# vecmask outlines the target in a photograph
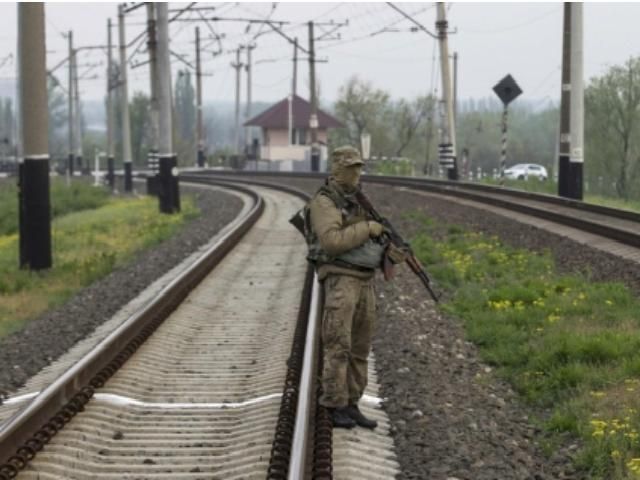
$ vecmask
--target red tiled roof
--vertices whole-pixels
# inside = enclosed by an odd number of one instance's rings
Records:
[[[282,128],[286,129],[289,125],[289,102],[287,97],[251,119],[244,123],[244,126],[256,126],[273,129]],[[311,111],[311,106],[309,102],[297,95],[293,97],[292,108],[293,128],[308,128]],[[319,109],[318,110],[318,121],[320,129],[344,127],[344,124],[334,117]]]

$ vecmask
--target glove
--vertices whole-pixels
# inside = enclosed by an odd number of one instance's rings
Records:
[[[375,221],[368,221],[369,231],[369,236],[372,237],[378,237],[383,234],[384,228],[380,223],[379,223]]]
[[[389,258],[393,264],[399,264],[405,262],[408,257],[408,253],[405,249],[396,247],[393,243],[389,243],[385,252],[385,253]]]

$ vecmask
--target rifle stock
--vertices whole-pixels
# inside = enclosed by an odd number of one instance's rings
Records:
[[[408,254],[405,262],[419,279],[427,290],[434,302],[438,302],[439,298],[431,287],[431,281],[427,273],[424,268],[416,257],[409,243],[404,240],[389,221],[389,220],[383,217],[377,212],[368,198],[360,189],[355,194],[357,200],[364,209],[371,215],[372,219],[385,227],[390,241],[394,246],[404,249]],[[393,276],[392,272],[388,274],[387,261],[390,265],[392,263],[385,254],[384,265],[385,280],[389,280]]]

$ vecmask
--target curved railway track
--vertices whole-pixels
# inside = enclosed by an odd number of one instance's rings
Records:
[[[142,306],[86,356],[42,390],[15,400],[9,415],[0,411],[0,480],[18,478],[290,478],[394,478],[398,468],[388,434],[388,421],[379,408],[374,371],[363,404],[364,411],[379,420],[380,426],[375,432],[332,432],[324,409],[316,407],[318,357],[316,328],[319,300],[317,283],[303,260],[305,247],[286,221],[308,195],[293,187],[281,185],[291,180],[318,180],[325,175],[221,172],[183,173],[183,181],[220,184],[251,183],[251,188],[233,185],[253,202],[204,254],[161,291],[154,300]],[[462,202],[480,203],[571,227],[630,246],[630,256],[640,261],[640,214],[600,207],[552,197],[487,186],[409,178],[367,176],[364,181],[431,195],[446,195]],[[284,190],[288,195],[277,194],[274,189]]]

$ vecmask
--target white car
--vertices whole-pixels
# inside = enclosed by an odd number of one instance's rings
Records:
[[[530,177],[534,177],[539,179],[543,181],[548,178],[548,174],[546,168],[543,166],[535,164],[517,164],[507,169],[506,169],[504,173],[506,178],[511,179],[527,180]]]

